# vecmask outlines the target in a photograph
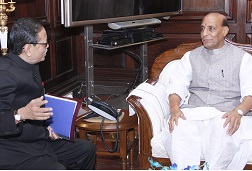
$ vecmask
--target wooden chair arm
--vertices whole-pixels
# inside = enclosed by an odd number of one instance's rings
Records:
[[[126,99],[129,104],[134,110],[138,116],[138,120],[139,124],[138,123],[139,142],[139,153],[140,167],[144,169],[148,169],[150,166],[147,158],[152,156],[151,148],[151,144],[150,143],[153,136],[152,131],[153,133],[151,122],[149,116],[147,112],[143,106],[140,101],[141,99],[140,97],[133,95],[132,95]]]

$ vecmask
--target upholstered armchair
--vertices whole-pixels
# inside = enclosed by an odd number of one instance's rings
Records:
[[[129,103],[131,112],[137,114],[139,122],[138,128],[139,138],[139,154],[140,166],[142,169],[146,169],[151,168],[147,158],[151,157],[155,161],[163,164],[168,165],[171,164],[167,155],[164,151],[164,148],[162,142],[160,133],[164,124],[164,120],[169,118],[165,113],[169,113],[169,108],[165,94],[164,78],[162,78],[162,74],[161,71],[166,68],[167,64],[170,62],[181,58],[184,54],[186,52],[200,46],[201,42],[182,44],[177,47],[178,48],[168,50],[158,56],[155,60],[153,64],[147,80],[136,88],[136,93],[132,93],[128,96],[127,101]],[[226,39],[226,41],[231,43],[243,49],[252,55],[252,45],[246,44],[238,44]],[[252,165],[249,164],[250,162],[246,165],[246,169],[252,169]],[[252,155],[251,157],[251,164],[252,162]],[[138,95],[142,93],[142,96]],[[174,71],[168,71],[171,72],[176,72]],[[163,81],[159,80],[163,79]]]

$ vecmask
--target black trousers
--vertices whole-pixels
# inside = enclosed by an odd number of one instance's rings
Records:
[[[58,160],[58,161],[53,160],[52,158],[45,155],[43,156],[39,156],[31,158],[21,163],[16,164],[12,165],[1,166],[1,169],[16,170],[63,170],[67,169],[76,170],[94,170],[95,168],[96,154],[96,148],[94,144],[90,141],[77,139],[73,142],[72,142],[65,140],[58,140],[50,142],[50,146],[52,150],[55,154]]]

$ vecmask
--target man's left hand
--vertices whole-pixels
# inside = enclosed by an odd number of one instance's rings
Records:
[[[237,113],[237,111],[232,111],[225,113],[222,117],[222,118],[226,118],[225,122],[223,126],[224,128],[229,124],[227,131],[227,134],[231,136],[232,135],[237,131],[240,125],[241,119],[242,116]]]

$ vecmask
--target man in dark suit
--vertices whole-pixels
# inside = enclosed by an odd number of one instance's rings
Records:
[[[43,106],[47,101],[42,99],[44,93],[38,65],[39,62],[44,61],[48,47],[46,30],[41,23],[34,19],[28,18],[22,18],[14,23],[11,30],[9,39],[10,53],[0,58],[0,143],[0,169],[4,169],[33,170],[37,169],[44,170],[48,169],[52,170],[61,169],[94,169],[95,161],[95,147],[90,141],[77,139],[73,142],[61,139],[57,139],[57,135],[53,133],[51,129],[45,126],[45,120],[49,119],[53,114],[51,108],[44,108]]]

